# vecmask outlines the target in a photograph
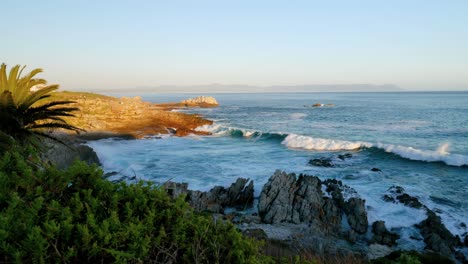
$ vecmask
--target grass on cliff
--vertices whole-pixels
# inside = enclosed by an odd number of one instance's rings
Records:
[[[141,263],[264,263],[270,260],[260,254],[258,242],[243,237],[232,224],[223,222],[214,222],[211,217],[196,214],[182,199],[171,200],[164,191],[148,183],[128,184],[123,183],[115,184],[103,179],[101,169],[78,162],[66,170],[58,170],[52,167],[46,168],[36,168],[37,160],[28,150],[19,149],[6,152],[0,158],[0,262],[29,263],[126,263],[130,262]]]

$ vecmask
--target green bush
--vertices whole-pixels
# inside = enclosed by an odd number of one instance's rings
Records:
[[[36,168],[31,157],[26,158],[18,151],[4,153],[0,160],[0,262],[35,263],[74,262],[72,263],[109,262],[126,263],[130,262],[141,263],[261,263],[269,260],[260,255],[257,242],[243,237],[231,223],[214,222],[211,217],[195,214],[183,199],[171,200],[163,190],[148,183],[128,184],[122,183],[116,184],[102,179],[102,172],[97,166],[89,166],[82,162],[78,162],[66,170],[58,170],[54,168]]]

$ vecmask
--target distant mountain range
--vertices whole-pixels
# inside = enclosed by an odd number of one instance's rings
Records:
[[[384,92],[405,91],[398,86],[391,84],[378,85],[368,84],[342,84],[320,85],[288,85],[282,86],[278,85],[272,86],[262,86],[240,85],[210,84],[207,85],[180,86],[176,85],[163,85],[151,87],[141,86],[143,87],[137,87],[132,91],[137,92],[152,92],[175,93],[188,93],[192,92],[217,93],[257,93],[268,92],[272,93],[293,92]]]

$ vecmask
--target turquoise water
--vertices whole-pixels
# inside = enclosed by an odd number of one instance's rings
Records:
[[[430,208],[438,212],[449,229],[455,234],[464,235],[468,230],[462,224],[468,222],[468,164],[468,92],[449,92],[445,93],[315,93],[293,94],[214,94],[220,104],[218,108],[186,110],[195,112],[215,121],[214,125],[198,129],[212,132],[213,136],[193,136],[184,138],[168,137],[137,140],[119,140],[107,139],[88,143],[97,151],[106,171],[117,171],[123,174],[161,183],[168,180],[188,182],[191,189],[207,190],[216,185],[227,186],[240,176],[254,179],[257,196],[263,185],[276,169],[299,173],[306,173],[325,178],[337,178],[356,189],[361,196],[366,199],[370,221],[385,220],[387,225],[396,229],[403,235],[400,244],[415,248],[423,246],[408,239],[414,231],[411,226],[425,218],[424,211],[384,202],[381,196],[393,185],[403,186],[409,194],[416,196]],[[196,95],[186,94],[145,94],[142,99],[154,102],[178,101]],[[330,168],[308,166],[309,159],[329,156],[337,166]],[[352,157],[345,160],[337,159],[338,154],[351,153]],[[333,104],[333,106],[311,107],[314,103]],[[383,170],[379,172],[370,171],[374,167]]]

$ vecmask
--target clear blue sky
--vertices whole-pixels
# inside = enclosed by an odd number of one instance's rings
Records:
[[[185,85],[214,83],[263,85],[383,83],[395,84],[406,89],[439,90],[468,89],[468,0],[431,1],[427,0],[365,1],[251,1],[175,1],[129,1],[3,0],[0,5],[2,28],[0,44],[0,61],[9,65],[26,64],[29,69],[40,67],[45,70],[44,76],[51,82],[60,84],[65,89],[120,89],[168,84]]]

